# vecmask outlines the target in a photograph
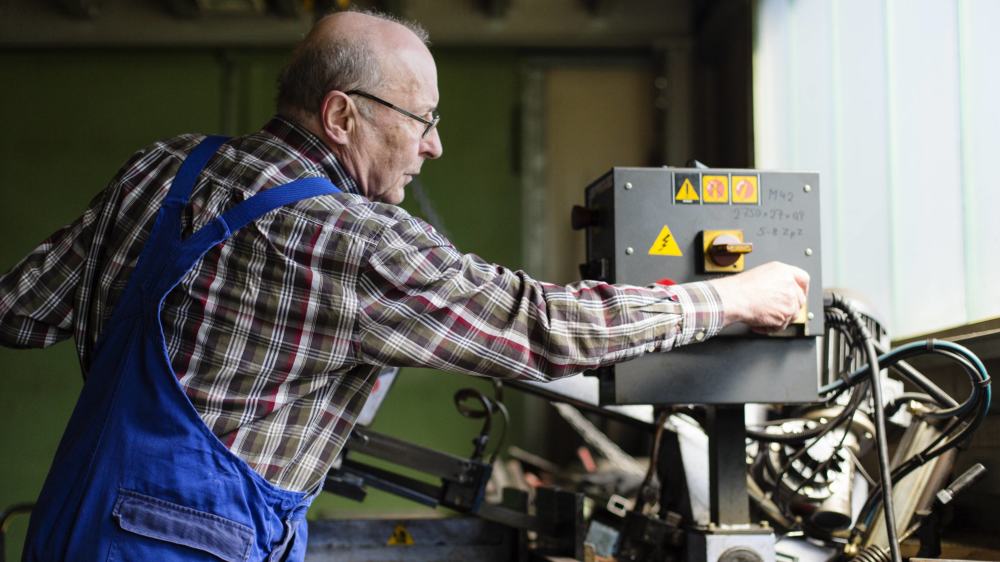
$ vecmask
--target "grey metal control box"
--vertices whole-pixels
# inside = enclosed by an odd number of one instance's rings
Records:
[[[817,173],[724,169],[663,168],[615,168],[586,188],[586,207],[574,209],[574,227],[586,228],[587,262],[580,267],[584,278],[645,286],[663,279],[683,283],[730,275],[774,260],[804,268],[812,279],[806,307],[796,322],[780,335],[760,336],[739,325],[731,326],[716,338],[663,353],[654,353],[592,373],[600,377],[601,404],[681,404],[800,403],[816,401],[822,351],[820,338],[824,331],[821,277],[819,178]]]

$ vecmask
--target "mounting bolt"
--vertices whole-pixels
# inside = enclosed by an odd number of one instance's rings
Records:
[[[806,248],[804,253],[805,253],[806,256],[812,256],[813,254],[813,250],[810,248]]]
[[[806,183],[803,187],[803,191],[806,193],[812,192],[811,191],[811,185],[807,184]]]
[[[625,250],[626,255],[631,255],[635,252],[634,251],[633,247],[627,247]]]
[[[633,186],[631,182],[626,182],[624,185],[624,186],[626,190],[630,190],[634,187]]]

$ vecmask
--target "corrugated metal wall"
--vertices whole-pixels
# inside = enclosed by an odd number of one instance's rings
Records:
[[[1000,2],[987,0],[758,0],[754,11],[754,112],[756,167],[809,169],[821,172],[823,206],[824,286],[844,287],[863,292],[886,319],[895,337],[920,333],[1000,315],[1000,262],[992,258],[994,212],[1000,207],[1000,190],[990,156],[1000,152],[1000,107],[994,102],[1000,83],[995,53],[1000,51],[1000,38],[992,29],[1000,19]]]

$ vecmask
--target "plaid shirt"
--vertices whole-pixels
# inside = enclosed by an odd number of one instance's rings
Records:
[[[368,201],[322,142],[301,127],[277,117],[258,132],[229,141],[202,172],[183,218],[184,233],[190,234],[227,209],[259,191],[303,177],[327,176],[345,193],[312,198],[269,213],[210,251],[167,297],[162,314],[167,349],[180,384],[208,427],[223,443],[269,481],[287,489],[306,490],[320,482],[346,440],[382,366],[416,366],[496,377],[547,380],[711,337],[720,329],[723,315],[715,290],[703,283],[647,288],[584,281],[570,286],[551,285],[458,251],[429,225],[395,206]],[[149,233],[157,211],[182,160],[202,137],[188,134],[155,144],[135,154],[79,219],[52,235],[0,279],[0,344],[17,347],[43,347],[74,335],[84,371]]]

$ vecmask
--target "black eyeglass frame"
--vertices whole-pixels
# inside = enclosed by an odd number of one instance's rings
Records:
[[[344,93],[347,95],[357,95],[376,102],[415,120],[425,125],[421,138],[425,137],[436,127],[440,120],[440,115],[435,111],[432,112],[432,119],[428,120],[374,95],[361,90],[351,90]]]

